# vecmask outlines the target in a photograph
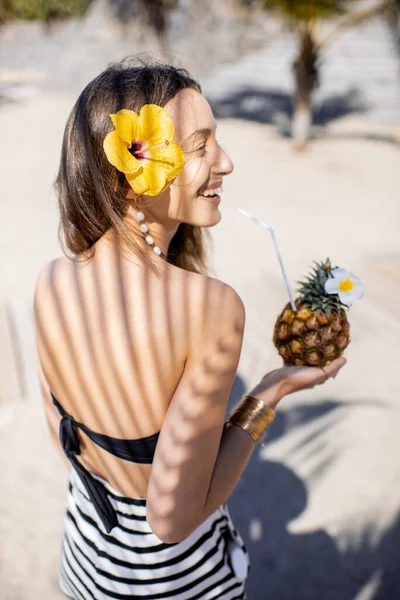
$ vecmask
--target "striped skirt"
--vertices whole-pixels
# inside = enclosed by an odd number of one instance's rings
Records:
[[[233,524],[226,506],[222,506],[197,527],[188,538],[177,544],[165,544],[153,533],[146,519],[146,501],[127,498],[119,494],[103,480],[97,477],[105,487],[109,498],[118,516],[119,525],[107,534],[79,478],[73,468],[70,473],[66,515],[60,562],[60,587],[66,596],[75,600],[131,599],[150,600],[164,599],[179,600],[234,600],[245,599],[245,583],[249,566],[248,555],[243,542]]]

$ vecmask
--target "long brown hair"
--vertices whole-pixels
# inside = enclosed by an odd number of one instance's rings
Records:
[[[201,93],[200,85],[183,69],[160,63],[140,63],[130,58],[109,67],[87,85],[80,95],[69,117],[64,134],[60,167],[55,185],[59,203],[60,219],[59,237],[64,252],[76,257],[83,253],[90,258],[94,251],[94,244],[112,227],[128,248],[143,258],[150,265],[150,260],[138,243],[129,225],[124,219],[129,205],[126,195],[126,178],[108,162],[103,150],[103,140],[112,127],[109,115],[126,107],[138,113],[144,104],[156,104],[163,106],[182,89],[191,88]],[[181,223],[170,244],[167,257],[169,262],[189,271],[204,272],[206,267],[204,231],[199,227]]]

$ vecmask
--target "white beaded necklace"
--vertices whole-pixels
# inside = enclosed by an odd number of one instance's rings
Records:
[[[167,258],[159,246],[155,245],[154,238],[150,234],[148,225],[144,222],[145,216],[143,212],[140,211],[136,213],[136,217],[140,224],[140,231],[144,234],[144,238],[147,243],[152,249],[155,254],[165,259],[166,260]]]

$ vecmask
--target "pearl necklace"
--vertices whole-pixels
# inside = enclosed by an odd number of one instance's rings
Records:
[[[144,238],[147,244],[152,247],[153,251],[156,255],[161,257],[167,260],[166,254],[164,254],[159,246],[155,245],[154,238],[150,234],[148,225],[144,222],[145,216],[143,212],[140,211],[136,213],[136,217],[140,224],[140,231],[144,234]]]

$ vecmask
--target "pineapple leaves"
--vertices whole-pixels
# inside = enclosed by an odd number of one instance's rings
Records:
[[[327,294],[325,290],[325,283],[330,277],[332,266],[330,259],[328,258],[322,262],[313,261],[313,266],[308,276],[302,281],[297,282],[299,286],[297,290],[302,304],[313,311],[320,312],[324,312],[327,314],[338,314],[342,310],[342,303],[337,295]]]

